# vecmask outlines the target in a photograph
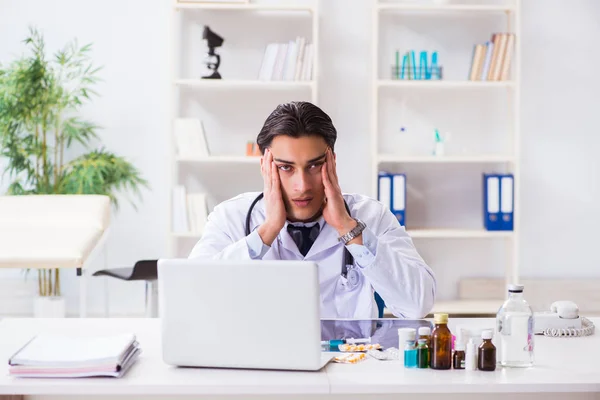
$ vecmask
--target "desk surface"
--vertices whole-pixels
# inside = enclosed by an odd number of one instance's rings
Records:
[[[174,368],[163,363],[161,356],[159,319],[6,319],[0,322],[0,358],[6,360],[35,333],[41,332],[66,333],[75,331],[93,334],[109,334],[135,331],[143,351],[140,358],[124,378],[46,379],[15,378],[8,375],[6,361],[0,367],[0,394],[49,395],[75,394],[80,395],[236,395],[295,394],[300,395],[337,393],[370,394],[399,393],[472,393],[527,392],[600,392],[600,337],[596,335],[582,338],[551,338],[536,336],[536,366],[526,369],[498,369],[494,372],[448,370],[444,371],[405,369],[400,361],[380,361],[372,359],[353,365],[331,363],[319,372],[266,371],[187,368]],[[493,327],[493,319],[456,319],[450,321],[450,329],[460,325],[476,328]],[[593,321],[598,326],[600,318]]]

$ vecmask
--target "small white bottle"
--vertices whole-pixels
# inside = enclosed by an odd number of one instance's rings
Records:
[[[399,360],[404,364],[405,360],[404,356],[404,352],[405,346],[407,341],[412,340],[414,344],[415,340],[417,331],[413,328],[399,328],[398,331],[399,340],[398,344],[399,356]]]
[[[465,370],[469,370],[473,371],[477,369],[477,354],[475,344],[472,338],[469,338],[466,348],[465,357]]]

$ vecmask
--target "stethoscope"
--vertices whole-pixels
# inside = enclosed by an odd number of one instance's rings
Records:
[[[360,277],[359,272],[355,269],[354,264],[354,259],[352,255],[348,249],[344,247],[344,254],[341,272],[341,276],[345,278],[351,287],[356,287],[360,281]],[[246,236],[250,235],[251,231],[250,226],[251,216],[253,209],[257,203],[259,201],[264,197],[264,193],[260,193],[254,200],[249,208],[246,216],[245,227],[245,232]],[[350,211],[346,201],[344,201],[345,207],[350,216]]]

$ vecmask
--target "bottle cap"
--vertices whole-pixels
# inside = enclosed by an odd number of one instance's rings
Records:
[[[422,339],[418,339],[418,343],[421,344],[426,344],[427,340],[428,339],[423,338]]]
[[[429,336],[431,333],[431,329],[428,327],[419,327],[418,331],[418,335],[421,336]]]
[[[520,284],[509,284],[508,287],[508,291],[512,293],[522,293],[524,289],[524,285]]]
[[[458,351],[465,351],[465,346],[463,342],[461,341],[456,341],[455,344],[455,350]]]
[[[416,330],[413,328],[399,328],[398,331],[398,335],[405,340],[410,340],[414,341],[416,337]]]
[[[492,339],[493,335],[493,334],[492,330],[483,330],[481,334],[482,339],[487,340]]]
[[[434,323],[437,324],[446,324],[448,321],[448,314],[444,313],[438,313],[434,314]]]

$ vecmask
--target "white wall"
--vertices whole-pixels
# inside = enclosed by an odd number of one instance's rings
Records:
[[[524,275],[551,276],[598,276],[600,258],[594,250],[594,228],[600,220],[598,184],[598,163],[594,154],[600,143],[596,130],[596,95],[600,86],[595,70],[599,56],[593,51],[600,29],[594,18],[600,11],[600,3],[590,0],[523,0],[522,129],[523,160],[521,270]],[[137,212],[125,203],[114,218],[110,240],[109,262],[113,266],[128,265],[139,259],[159,257],[166,254],[168,175],[166,149],[170,107],[169,100],[168,26],[169,0],[108,0],[100,3],[70,0],[0,0],[0,62],[4,63],[22,50],[20,41],[26,36],[28,25],[36,25],[45,32],[49,50],[54,50],[76,35],[81,43],[93,42],[95,63],[104,66],[99,98],[83,114],[104,127],[100,137],[107,148],[127,157],[139,167],[152,186],[152,192],[144,192],[144,200]],[[327,0],[323,0],[321,11],[320,105],[331,115],[341,136],[337,146],[340,181],[345,192],[368,192],[370,188],[370,161],[362,149],[369,149],[371,25],[369,1]],[[143,285],[113,282],[111,286],[111,308],[116,313],[142,313]],[[74,274],[67,273],[63,284],[72,312],[76,311],[77,289]],[[452,296],[455,276],[444,270],[438,272],[440,280],[451,280],[443,288],[443,296]],[[468,262],[469,252],[453,253],[451,243],[439,244],[439,252]],[[101,284],[93,282],[92,313],[101,311]],[[7,279],[21,279],[17,271],[4,271],[1,276]],[[460,249],[469,249],[469,243],[463,243]]]
[[[600,221],[600,207],[599,163],[596,150],[600,144],[600,137],[597,133],[598,97],[600,90],[600,78],[591,66],[600,62],[600,54],[591,50],[600,35],[600,26],[595,16],[600,15],[600,3],[593,0],[566,1],[562,0],[525,1],[523,9],[523,74],[522,109],[523,151],[522,272],[537,276],[569,276],[584,277],[600,275],[600,256],[596,250],[598,235],[595,229]]]

